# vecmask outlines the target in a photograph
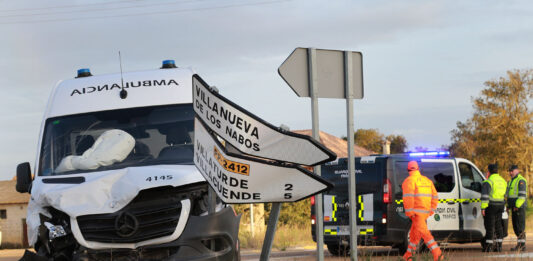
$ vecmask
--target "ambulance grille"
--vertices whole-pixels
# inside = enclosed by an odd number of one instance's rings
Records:
[[[179,220],[182,208],[181,204],[181,200],[191,197],[191,191],[195,191],[199,187],[186,189],[171,187],[160,187],[140,191],[138,195],[126,206],[117,212],[106,214],[85,215],[77,217],[78,226],[85,240],[89,241],[105,243],[135,243],[171,235],[175,230]]]

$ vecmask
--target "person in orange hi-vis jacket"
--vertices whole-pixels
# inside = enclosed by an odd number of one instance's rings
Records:
[[[406,216],[410,218],[412,222],[409,237],[409,244],[406,252],[403,257],[406,260],[411,260],[419,242],[423,238],[428,248],[432,253],[434,260],[440,260],[442,257],[442,253],[437,243],[434,239],[427,227],[426,221],[429,216],[433,215],[438,203],[438,195],[435,187],[432,181],[420,173],[418,163],[415,161],[409,161],[407,169],[410,175],[404,181],[402,185],[403,195],[403,202]]]

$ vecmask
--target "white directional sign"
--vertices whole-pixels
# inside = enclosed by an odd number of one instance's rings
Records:
[[[223,139],[232,145],[242,153],[258,157],[280,161],[312,166],[336,159],[336,155],[328,149],[310,137],[282,130],[266,122],[220,95],[209,87],[198,75],[193,75],[193,97],[194,109],[198,117]]]
[[[299,97],[310,97],[309,78],[309,68],[314,67],[313,78],[315,76],[318,94],[317,97],[322,98],[346,98],[345,91],[345,59],[344,52],[339,50],[335,50],[315,49],[315,62],[310,62],[308,56],[309,49],[305,48],[296,48],[277,70],[280,75]],[[362,55],[360,52],[349,52],[351,59],[351,80],[350,88],[355,99],[363,99],[363,88]]]
[[[199,118],[195,118],[194,149],[194,163],[204,177],[224,203],[255,203],[278,202],[294,202],[331,188],[331,184],[323,179],[300,167],[294,166],[271,165],[272,163],[245,156],[227,156],[225,149]]]

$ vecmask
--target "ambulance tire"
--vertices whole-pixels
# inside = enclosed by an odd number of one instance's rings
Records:
[[[334,256],[339,256],[346,257],[350,256],[350,247],[347,245],[342,245],[335,243],[327,243],[327,247],[329,252]]]

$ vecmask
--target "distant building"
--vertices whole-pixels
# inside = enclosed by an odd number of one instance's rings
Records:
[[[27,207],[30,197],[29,193],[19,193],[15,190],[16,180],[10,180],[8,181],[0,181],[0,227],[1,237],[0,248],[19,248],[28,246],[27,229],[26,223]]]
[[[348,157],[347,146],[347,141],[322,131],[320,131],[320,142],[329,149],[335,153],[336,153],[338,158],[344,158]],[[374,154],[379,154],[376,152],[374,152],[362,147],[355,145],[354,147],[355,157],[368,156]],[[312,130],[296,130],[292,132],[309,136],[312,136]]]

